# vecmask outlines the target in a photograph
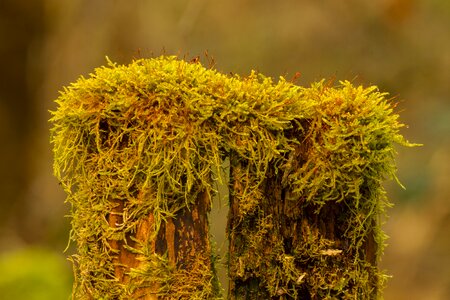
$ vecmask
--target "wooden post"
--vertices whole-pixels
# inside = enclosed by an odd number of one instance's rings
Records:
[[[344,82],[334,89],[321,81],[308,88],[301,88],[283,79],[276,83],[254,71],[247,78],[229,77],[204,68],[198,62],[188,63],[169,56],[136,61],[128,66],[118,66],[112,63],[106,68],[99,68],[87,79],[83,78],[66,89],[56,101],[59,106],[51,118],[55,161],[54,170],[67,194],[67,200],[72,206],[72,223],[71,240],[76,242],[77,252],[71,258],[75,270],[74,299],[215,299],[220,297],[209,237],[208,215],[214,190],[213,169],[218,174],[224,158],[230,158],[229,269],[231,299],[376,299],[381,293],[385,276],[377,266],[383,247],[384,236],[379,224],[388,203],[382,185],[385,177],[395,177],[394,143],[410,146],[398,132],[403,125],[398,122],[391,103],[375,87],[363,88]]]
[[[228,228],[230,244],[230,281],[229,299],[376,299],[380,297],[386,276],[377,266],[384,244],[384,235],[380,227],[388,202],[381,182],[387,177],[395,176],[394,151],[393,145],[397,143],[408,145],[398,133],[399,124],[390,104],[375,88],[354,87],[348,82],[335,89],[320,83],[302,91],[296,101],[304,106],[303,118],[293,118],[291,128],[284,130],[283,137],[290,140],[285,147],[288,151],[271,159],[263,175],[248,157],[232,151],[230,178],[230,211]],[[249,194],[249,187],[258,187]],[[276,131],[272,131],[271,137],[279,135]]]
[[[52,140],[55,157],[55,173],[68,195],[67,200],[72,206],[72,222],[71,240],[76,243],[77,251],[71,258],[74,265],[75,280],[73,292],[74,299],[211,299],[219,297],[220,289],[215,274],[209,237],[208,213],[210,209],[212,192],[211,162],[204,159],[214,146],[202,141],[202,123],[196,120],[195,111],[190,107],[198,96],[198,89],[208,90],[208,86],[201,83],[201,76],[212,76],[213,72],[205,69],[199,64],[189,63],[170,57],[162,57],[158,59],[137,61],[128,66],[118,66],[111,63],[108,68],[99,68],[88,79],[82,78],[65,90],[57,101],[59,108],[53,114]]]
[[[377,268],[378,245],[375,241],[374,231],[379,229],[377,218],[368,211],[357,212],[362,220],[367,218],[366,228],[356,236],[351,234],[352,219],[356,217],[354,207],[350,207],[352,199],[347,199],[338,203],[331,201],[323,205],[308,203],[303,199],[289,199],[290,189],[283,188],[282,177],[272,168],[267,174],[267,178],[260,187],[263,196],[257,210],[253,213],[242,217],[239,201],[235,195],[230,197],[229,237],[230,241],[230,299],[328,299],[346,299],[352,295],[362,299],[377,299],[379,290],[383,280],[383,275]],[[238,163],[231,166],[232,194],[238,194],[242,189],[243,182],[232,178],[241,178],[242,166]]]

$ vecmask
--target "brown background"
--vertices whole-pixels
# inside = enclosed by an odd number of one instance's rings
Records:
[[[299,84],[304,85],[323,78],[349,79],[365,85],[377,84],[382,91],[388,91],[400,101],[401,119],[410,126],[402,132],[409,140],[426,144],[423,148],[399,149],[398,165],[400,179],[407,189],[403,190],[391,183],[387,184],[390,197],[395,204],[385,228],[390,237],[382,265],[393,276],[385,293],[385,299],[450,299],[450,48],[450,2],[446,0],[327,0],[316,1],[296,0],[230,0],[226,1],[186,0],[161,1],[137,0],[0,0],[0,253],[6,253],[37,245],[61,255],[66,245],[69,231],[69,220],[63,217],[70,209],[64,202],[64,196],[52,174],[52,157],[49,137],[48,110],[55,109],[54,100],[62,88],[106,62],[105,56],[120,63],[128,63],[134,58],[173,54],[190,59],[200,55],[205,62],[205,50],[215,59],[216,68],[225,73],[248,74],[252,68],[274,77],[283,76],[290,78],[300,71]],[[213,212],[212,219],[218,247],[223,246],[226,209]]]

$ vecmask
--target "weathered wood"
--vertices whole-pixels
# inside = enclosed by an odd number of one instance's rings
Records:
[[[73,293],[74,299],[204,299],[217,297],[219,289],[213,265],[207,216],[213,191],[211,173],[212,165],[218,160],[217,134],[206,126],[211,123],[196,120],[204,113],[202,101],[196,108],[200,89],[207,95],[217,92],[209,79],[216,79],[220,85],[223,80],[214,71],[203,68],[200,64],[181,61],[173,57],[162,57],[158,59],[137,61],[128,66],[120,66],[110,63],[109,67],[96,69],[90,78],[83,78],[64,90],[57,102],[59,106],[53,117],[52,141],[55,155],[55,173],[67,194],[67,200],[72,206],[72,241],[76,242],[77,252],[72,256],[75,278]]]
[[[157,230],[154,217],[151,212],[147,217],[140,219],[135,233],[126,233],[124,240],[109,240],[111,249],[110,253],[111,259],[110,263],[114,268],[115,277],[120,285],[136,285],[130,296],[134,299],[142,299],[149,300],[166,298],[165,296],[157,297],[165,294],[169,288],[161,286],[157,281],[152,283],[149,277],[150,283],[143,280],[141,285],[135,283],[130,275],[132,269],[145,268],[141,265],[147,260],[142,255],[140,245],[147,245],[149,251],[148,255],[167,256],[168,266],[174,270],[170,271],[174,276],[178,274],[192,275],[191,282],[207,281],[212,279],[210,274],[200,272],[205,270],[194,269],[204,266],[211,266],[211,248],[209,238],[209,229],[207,216],[210,209],[210,197],[208,193],[204,192],[198,194],[196,203],[189,208],[184,207],[172,217],[161,223]],[[111,227],[120,230],[120,226],[123,226],[123,219],[124,209],[127,205],[126,201],[116,201],[117,205],[108,217],[108,222]],[[174,290],[181,292],[177,296],[183,297],[195,292],[196,286],[189,288],[190,282],[179,281],[174,277],[170,284]]]

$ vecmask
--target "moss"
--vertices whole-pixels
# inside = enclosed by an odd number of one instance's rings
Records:
[[[65,89],[57,100],[58,108],[52,114],[51,142],[54,148],[54,169],[72,207],[72,223],[71,240],[76,242],[78,251],[72,258],[76,275],[74,297],[82,299],[171,298],[207,299],[219,297],[208,236],[208,214],[215,180],[221,180],[219,169],[226,158],[230,158],[231,172],[230,216],[229,220],[231,293],[236,298],[297,297],[306,291],[311,298],[351,298],[380,289],[385,276],[375,267],[382,250],[384,236],[380,229],[380,218],[388,204],[381,183],[386,177],[395,177],[394,144],[409,145],[398,132],[401,126],[391,104],[375,87],[354,87],[349,81],[332,88],[322,81],[307,88],[299,87],[281,78],[277,82],[253,71],[248,77],[227,76],[193,63],[163,56],[155,59],[140,59],[126,66],[112,64],[95,70],[88,78],[82,78]],[[320,228],[332,221],[336,224],[328,235]],[[377,249],[377,253],[368,253],[368,247]],[[369,239],[376,247],[368,246]],[[326,217],[337,218],[327,222]]]
[[[231,173],[232,187],[230,233],[230,272],[232,279],[231,297],[239,299],[373,299],[381,297],[381,291],[387,276],[378,269],[377,264],[383,250],[385,236],[381,229],[381,218],[390,204],[385,195],[382,183],[387,177],[395,178],[395,144],[414,146],[403,139],[399,132],[402,126],[393,110],[393,104],[375,87],[354,87],[350,82],[342,82],[336,87],[330,87],[323,81],[297,91],[294,105],[301,113],[290,115],[292,127],[283,130],[287,151],[271,158],[263,177],[251,161],[235,153]],[[246,192],[248,185],[258,186],[250,196]]]
[[[204,68],[199,64],[190,64],[171,57],[162,57],[157,59],[136,61],[128,66],[119,66],[110,62],[108,67],[99,68],[88,78],[82,78],[64,90],[57,100],[58,109],[52,113],[52,142],[54,146],[54,170],[67,194],[67,200],[72,206],[72,225],[71,240],[76,241],[78,252],[72,258],[75,267],[76,279],[74,291],[75,298],[88,299],[137,297],[143,294],[159,295],[164,298],[175,290],[181,295],[196,289],[204,296],[212,297],[218,293],[213,288],[206,214],[209,209],[211,195],[214,191],[211,176],[211,165],[220,165],[220,153],[217,146],[219,137],[207,120],[222,100],[217,97],[224,93],[224,76]],[[192,270],[184,260],[192,260],[194,264],[209,266],[192,272],[192,280],[185,280],[182,270]],[[196,253],[188,253],[188,248],[198,243]]]

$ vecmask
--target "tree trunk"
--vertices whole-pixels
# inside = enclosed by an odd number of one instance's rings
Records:
[[[287,170],[275,168],[272,162],[264,180],[259,187],[259,192],[249,196],[250,199],[243,197],[248,186],[257,181],[256,174],[245,159],[232,154],[230,170],[230,206],[228,230],[230,244],[229,249],[230,280],[229,299],[376,299],[378,295],[377,288],[382,277],[377,268],[377,244],[374,238],[374,230],[380,229],[376,215],[364,208],[356,207],[352,195],[338,201],[316,202],[295,195],[291,187],[284,182]],[[290,154],[297,164],[305,164],[309,148],[300,142]],[[354,231],[350,228],[356,224],[355,218],[366,219],[367,230]],[[250,212],[247,211],[247,202],[254,202],[257,197],[257,206]],[[363,187],[359,190],[363,197],[371,192]],[[357,176],[364,177],[364,173]]]

